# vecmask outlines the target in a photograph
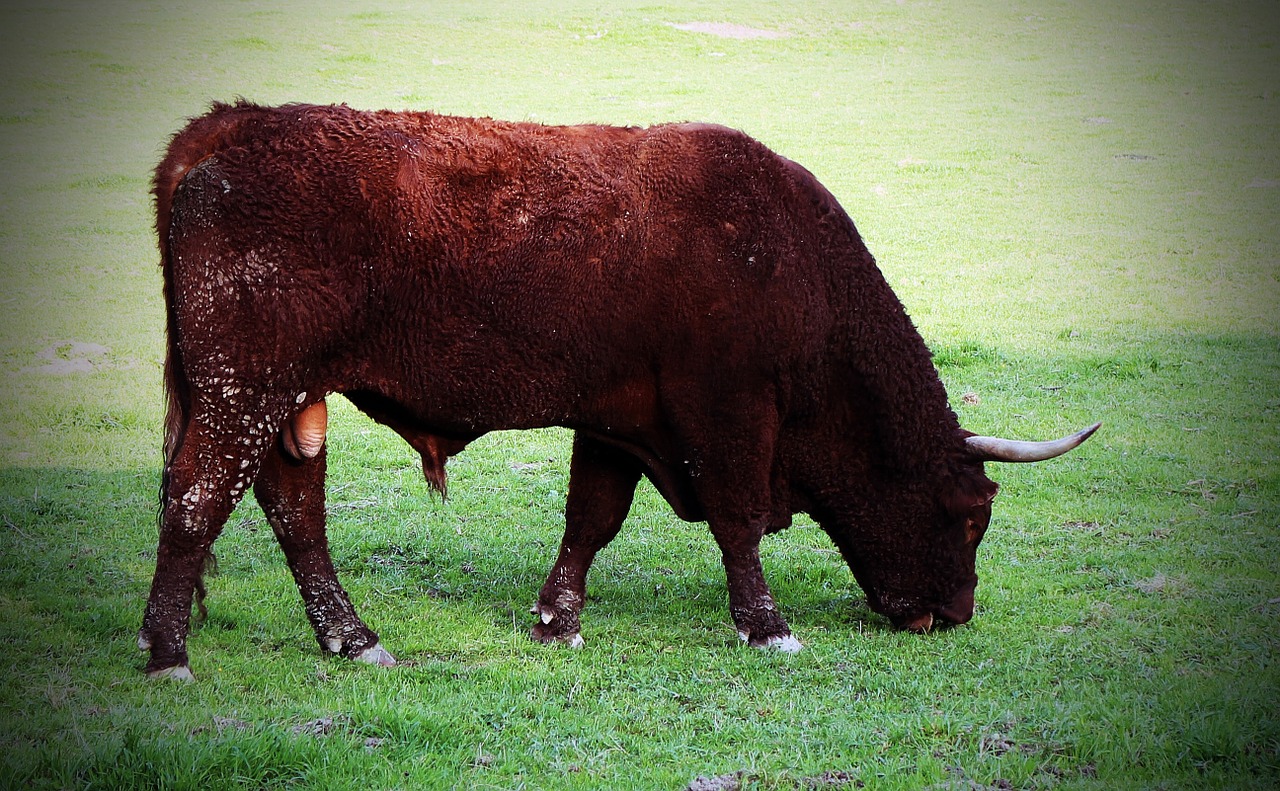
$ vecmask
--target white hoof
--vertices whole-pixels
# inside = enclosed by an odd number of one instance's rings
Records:
[[[153,679],[169,679],[186,682],[193,682],[195,679],[188,666],[183,665],[179,665],[148,672],[147,677]]]
[[[572,636],[564,640],[565,644],[571,648],[578,649],[585,647],[585,641],[580,633],[574,633]]]
[[[793,654],[800,652],[803,647],[802,643],[792,635],[776,636],[772,637],[765,643],[764,648],[777,650],[784,653]]]
[[[354,661],[384,667],[390,667],[395,666],[397,662],[395,658],[379,644],[375,645],[362,651],[353,657]]]
[[[793,654],[800,652],[803,647],[802,643],[792,635],[786,635],[784,636],[774,636],[770,638],[764,643],[756,647],[762,650],[776,650],[784,653]],[[749,642],[749,635],[739,630],[738,635],[743,642]]]
[[[137,644],[140,651],[147,651],[151,649],[152,644],[149,638],[143,633],[139,633]]]

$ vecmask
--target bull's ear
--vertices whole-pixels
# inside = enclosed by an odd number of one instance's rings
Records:
[[[943,495],[943,503],[949,513],[958,518],[970,515],[974,510],[991,504],[998,492],[999,485],[985,476],[982,471],[978,470],[959,475],[954,483]]]

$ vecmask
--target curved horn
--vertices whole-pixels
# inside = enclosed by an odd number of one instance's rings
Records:
[[[979,436],[970,436],[965,439],[966,446],[973,456],[982,461],[1023,462],[1036,462],[1054,458],[1070,451],[1090,437],[1102,424],[1100,422],[1073,434],[1056,440],[1038,442],[1011,440],[993,437]]]

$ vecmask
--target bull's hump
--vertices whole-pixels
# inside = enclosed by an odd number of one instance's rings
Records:
[[[734,137],[746,137],[745,133],[724,125],[706,122],[686,122],[680,124],[674,125],[674,128],[684,133],[697,134],[704,133],[718,135],[724,135]]]

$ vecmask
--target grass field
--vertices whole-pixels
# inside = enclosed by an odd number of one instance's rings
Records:
[[[1280,14],[1264,2],[777,3],[271,3],[28,3],[0,11],[0,775],[2,788],[688,788],[905,788],[1263,788],[1280,786],[1280,552]],[[449,502],[431,496],[409,448],[336,398],[330,442],[330,534],[337,566],[359,609],[403,665],[380,670],[322,656],[272,534],[255,505],[242,504],[220,539],[208,621],[190,640],[196,685],[147,682],[134,641],[154,565],[163,315],[147,180],[169,135],[212,100],[239,96],[265,103],[299,100],[560,122],[714,121],[743,129],[811,169],[847,207],[930,346],[963,423],[978,432],[1047,439],[1101,419],[1105,429],[1075,454],[1041,465],[988,467],[1003,489],[979,561],[978,614],[969,626],[920,636],[896,633],[873,613],[826,536],[806,521],[764,543],[765,573],[805,650],[794,657],[740,647],[729,619],[720,556],[704,526],[682,523],[645,487],[623,532],[593,567],[581,652],[531,643],[528,610],[560,540],[569,438],[560,430],[490,435],[452,462]]]

